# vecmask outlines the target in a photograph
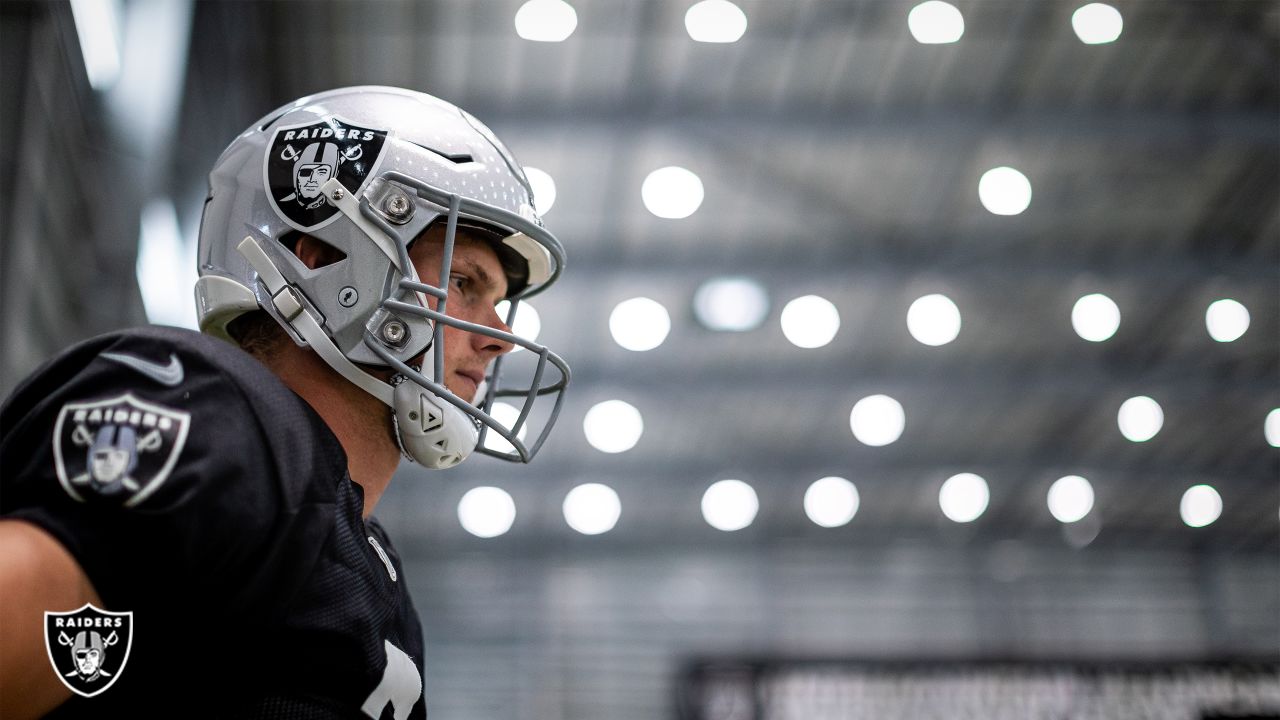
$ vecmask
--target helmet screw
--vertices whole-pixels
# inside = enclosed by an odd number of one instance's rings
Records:
[[[406,332],[405,326],[399,321],[395,320],[391,320],[384,325],[382,331],[383,338],[388,342],[394,344],[398,344],[404,339]]]
[[[331,196],[332,200],[337,201],[342,200],[345,194],[342,188],[337,188],[332,191]]]
[[[339,303],[344,307],[351,307],[356,304],[358,297],[358,293],[354,287],[350,286],[346,286],[339,291],[338,298]]]
[[[407,219],[411,212],[411,206],[407,197],[400,193],[396,193],[387,197],[382,207],[392,220],[403,221]]]

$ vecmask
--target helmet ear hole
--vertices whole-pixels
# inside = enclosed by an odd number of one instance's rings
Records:
[[[290,248],[292,252],[304,265],[313,270],[333,265],[346,259],[345,253],[320,239],[297,231],[287,234],[281,238],[281,243]]]

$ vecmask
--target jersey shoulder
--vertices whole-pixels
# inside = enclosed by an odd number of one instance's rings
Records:
[[[275,489],[279,503],[290,505],[326,499],[325,484],[310,481],[333,473],[319,471],[345,466],[345,458],[336,439],[316,413],[255,358],[224,341],[177,328],[147,327],[112,333],[85,341],[59,354],[22,383],[0,409],[0,455],[7,468],[24,468],[6,487],[6,495],[21,494],[23,486],[52,478],[73,501],[161,510],[198,492],[203,484],[218,483],[224,491],[244,483],[255,483],[254,496]]]
[[[105,600],[137,603],[155,583],[154,567],[169,567],[172,587],[223,587],[233,604],[246,606],[288,593],[314,559],[316,543],[331,532],[337,486],[345,480],[346,460],[340,445],[316,413],[254,358],[224,341],[173,328],[145,328],[102,335],[64,351],[27,379],[0,408],[0,514],[41,526],[70,550]]]

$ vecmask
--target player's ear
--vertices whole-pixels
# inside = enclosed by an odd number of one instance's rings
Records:
[[[307,234],[299,234],[294,247],[294,253],[308,268],[315,269],[327,266],[345,259],[345,254],[324,242]]]

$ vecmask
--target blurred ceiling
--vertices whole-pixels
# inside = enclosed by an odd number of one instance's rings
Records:
[[[964,37],[952,45],[921,45],[906,30],[911,3],[885,0],[746,0],[747,34],[734,45],[695,44],[683,28],[688,0],[576,0],[578,28],[564,43],[528,43],[513,32],[516,1],[194,3],[190,19],[189,61],[169,145],[156,172],[114,225],[127,228],[147,197],[170,194],[185,228],[195,228],[208,167],[235,133],[280,103],[329,87],[381,83],[423,90],[465,107],[492,127],[521,160],[553,176],[559,197],[545,220],[569,250],[569,270],[560,285],[535,301],[545,342],[571,361],[575,380],[557,431],[529,468],[481,459],[443,475],[406,467],[379,513],[402,534],[401,545],[444,548],[475,542],[456,523],[456,500],[471,486],[494,483],[514,495],[519,512],[511,543],[560,542],[573,535],[559,514],[564,492],[581,481],[607,482],[622,496],[622,519],[604,543],[700,543],[717,534],[701,520],[698,498],[712,481],[735,476],[754,485],[762,507],[751,537],[793,536],[832,543],[907,535],[983,541],[1059,535],[1043,499],[1052,480],[1071,473],[1088,477],[1097,493],[1098,542],[1276,549],[1280,453],[1263,438],[1263,418],[1280,404],[1280,14],[1276,3],[1250,0],[1118,2],[1125,28],[1117,43],[1085,46],[1070,29],[1076,1],[954,0],[966,19]],[[751,276],[766,287],[772,310],[761,328],[741,333],[712,332],[694,320],[691,298],[701,282],[720,275]],[[671,164],[698,173],[707,193],[698,211],[685,220],[660,220],[645,209],[638,189],[648,172]],[[607,319],[616,302],[638,295],[659,300],[672,315],[672,332],[659,348],[638,354],[611,339]],[[646,431],[634,450],[608,456],[586,444],[581,421],[594,402],[623,398],[642,412]],[[789,344],[778,327],[783,304],[808,293],[833,301],[843,323],[833,343],[808,351]],[[850,478],[861,491],[861,510],[850,527],[822,531],[805,518],[800,501],[809,483],[827,474]],[[852,403],[879,392],[900,400],[907,426],[898,442],[879,448],[859,444],[848,429]],[[943,292],[959,305],[964,326],[954,343],[928,348],[909,336],[904,317],[914,298]],[[991,485],[991,506],[972,526],[954,526],[937,509],[940,483],[959,471],[980,473]],[[57,331],[15,309],[24,297],[8,294],[7,338],[42,337],[46,353],[89,331],[142,320],[137,300],[116,315]],[[986,169],[1018,167],[1034,187],[1030,209],[1017,216],[994,216],[979,203],[976,184]],[[1106,343],[1085,342],[1070,327],[1071,305],[1093,291],[1110,295],[1124,312],[1118,334]],[[1116,409],[1136,394],[1152,396],[1164,407],[1165,427],[1148,443],[1129,443],[1116,430]],[[1216,343],[1205,333],[1205,307],[1223,296],[1244,302],[1253,319],[1247,334],[1233,343]],[[1179,497],[1198,482],[1215,485],[1226,504],[1221,521],[1193,533],[1178,518]],[[69,39],[70,15],[63,6],[24,3],[4,10],[51,38]],[[95,238],[126,258],[93,280],[129,295],[135,235]],[[59,96],[32,83],[4,91],[38,117]],[[9,205],[4,246],[33,242],[14,227]],[[80,72],[74,39],[63,47],[65,74]],[[57,289],[90,305],[83,282]],[[5,366],[8,373],[29,369],[35,350]],[[28,270],[10,249],[8,278]],[[32,42],[19,66],[29,70],[39,50]],[[56,199],[33,199],[51,214]]]

